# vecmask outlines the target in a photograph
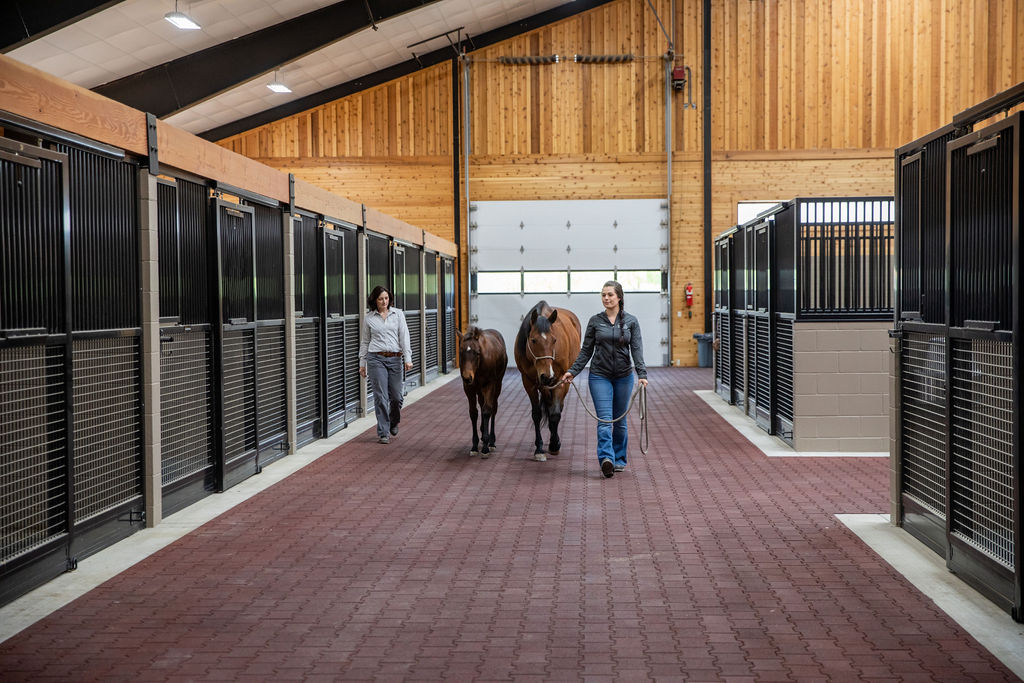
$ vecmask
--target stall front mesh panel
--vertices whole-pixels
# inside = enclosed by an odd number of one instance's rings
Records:
[[[455,312],[453,308],[447,308],[445,316],[445,348],[446,362],[450,364],[454,362],[455,354]]]
[[[438,315],[436,310],[428,310],[426,317],[426,339],[425,343],[426,365],[427,370],[437,369],[438,365]]]
[[[714,374],[716,387],[722,384],[722,375],[723,359],[721,353],[714,353]],[[713,323],[714,337],[721,341],[722,333],[722,325],[723,313],[717,311],[713,313]]]
[[[747,373],[746,390],[747,405],[746,409],[748,416],[754,416],[756,412],[757,396],[757,333],[756,318],[748,317],[746,321],[746,326],[747,333],[745,351],[745,361]]]
[[[327,323],[327,370],[326,374],[327,388],[327,414],[331,419],[345,410],[346,397],[345,366],[345,323],[341,320],[332,320]]]
[[[723,385],[727,387],[732,387],[732,361],[731,357],[732,345],[732,317],[730,312],[726,311],[717,314],[719,319],[719,342],[718,346],[719,350],[716,354],[716,359],[720,380]]]
[[[360,380],[358,360],[359,348],[359,322],[358,317],[354,316],[345,320],[344,325],[344,357],[349,360],[344,370],[345,380],[345,398],[348,406],[358,408],[360,400]],[[372,397],[371,395],[368,410],[372,410]]]
[[[776,382],[776,404],[775,408],[778,416],[791,422],[795,419],[793,413],[794,389],[793,366],[794,362],[793,351],[793,321],[789,319],[777,319],[775,324]]]
[[[733,325],[731,363],[731,374],[733,378],[733,389],[737,405],[742,406],[744,401],[745,364],[746,360],[745,349],[745,318],[733,314]]]
[[[63,346],[35,347],[0,349],[0,493],[0,565],[63,534],[66,530],[67,499],[65,445],[65,415]]]
[[[770,334],[769,336],[770,319],[766,317],[755,317],[756,333],[756,397],[757,405],[764,411],[769,410],[771,402],[770,383],[771,377],[770,372],[771,350],[769,346]]]
[[[161,479],[164,486],[211,468],[214,464],[212,437],[210,348],[209,333],[204,331],[182,332],[164,332],[166,340],[161,343]]]
[[[105,511],[138,498],[142,496],[142,462],[139,340],[133,336],[99,339],[80,339],[73,342],[74,459],[75,523],[80,522]]]
[[[257,403],[259,440],[261,445],[286,433],[287,427],[285,360],[285,333],[283,325],[269,325],[257,327]]]
[[[409,331],[413,366],[412,370],[406,373],[407,378],[412,378],[419,374],[422,368],[421,355],[422,344],[421,315],[419,311],[406,312],[407,324]]]
[[[945,338],[920,333],[906,332],[902,344],[900,367],[901,374],[902,430],[901,444],[903,480],[903,491],[942,518],[946,518],[946,414]]]
[[[1012,570],[1014,560],[1013,457],[1014,445],[1012,437],[1013,419],[1012,347],[1011,343],[988,340],[953,340],[951,448],[951,495],[950,526],[953,534]]]
[[[229,464],[256,448],[256,421],[254,329],[225,331],[223,339],[223,419],[224,463]]]
[[[308,424],[318,419],[320,411],[320,388],[319,384],[320,368],[319,339],[319,322],[315,320],[296,325],[296,419],[299,426]]]

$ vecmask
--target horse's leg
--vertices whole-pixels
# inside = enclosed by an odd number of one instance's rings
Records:
[[[538,392],[534,391],[530,395],[532,406],[532,417],[535,429],[535,448],[534,459],[541,462],[546,461],[545,452],[543,446],[543,441],[540,429],[540,425],[542,412],[541,399]]]
[[[558,431],[564,399],[564,393],[559,396],[559,392],[552,392],[552,401],[549,416],[549,422],[550,434],[548,452],[552,455],[558,455],[560,451],[560,439]]]
[[[483,432],[482,437],[491,453],[496,451],[494,429],[496,413],[496,400],[494,387],[490,386],[481,393],[481,405],[483,421],[481,431]]]
[[[485,398],[485,392],[481,392],[478,396],[479,400],[481,413],[480,428],[480,434],[482,445],[480,451],[482,460],[488,458],[490,451],[490,444],[491,438],[489,433],[490,419],[490,413],[488,404]]]
[[[478,450],[479,442],[477,427],[477,421],[478,415],[475,392],[473,393],[467,393],[467,396],[469,404],[469,411],[472,427],[472,446],[469,455],[472,456],[479,454]]]

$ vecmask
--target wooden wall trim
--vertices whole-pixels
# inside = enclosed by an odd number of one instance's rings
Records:
[[[394,217],[372,208],[366,207],[366,229],[388,235],[396,239],[419,245],[424,244],[424,231]]]
[[[458,254],[458,249],[455,243],[436,236],[429,233],[424,233],[424,248],[429,249],[449,257],[454,257]]]
[[[157,137],[159,164],[175,168],[287,203],[289,199],[288,176],[270,167],[229,151],[164,122],[157,120]]]
[[[295,204],[297,208],[316,211],[332,218],[346,221],[361,227],[363,222],[362,204],[355,202],[298,178],[294,182]],[[314,209],[309,207],[319,207]]]
[[[0,108],[16,115],[141,155],[147,154],[146,118],[143,113],[29,66],[0,53]]]

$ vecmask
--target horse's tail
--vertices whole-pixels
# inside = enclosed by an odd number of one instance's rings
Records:
[[[546,401],[542,400],[540,402],[541,410],[541,414],[539,424],[542,427],[549,422],[551,403]]]

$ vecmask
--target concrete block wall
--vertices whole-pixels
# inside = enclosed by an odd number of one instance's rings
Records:
[[[794,390],[794,443],[796,451],[888,452],[890,448],[890,342],[887,331],[891,326],[890,322],[799,322],[794,324],[793,336]]]

